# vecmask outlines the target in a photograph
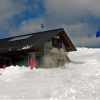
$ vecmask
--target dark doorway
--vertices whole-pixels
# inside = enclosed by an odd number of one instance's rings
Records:
[[[39,68],[40,66],[40,60],[41,62],[40,57],[39,55],[37,56],[36,57],[36,68]]]
[[[12,65],[17,66],[15,65],[28,67],[28,56],[26,57],[17,57],[19,58],[15,57],[17,58],[12,58]]]

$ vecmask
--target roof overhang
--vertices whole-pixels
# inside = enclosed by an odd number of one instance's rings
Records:
[[[28,35],[13,37],[5,39],[1,39],[0,42],[0,52],[1,54],[4,53],[17,52],[15,51],[19,52],[22,51],[26,51],[35,50],[39,48],[46,42],[55,36],[59,36],[62,40],[62,42],[63,42],[65,46],[66,52],[75,51],[76,51],[76,49],[72,42],[71,41],[66,33],[63,28],[59,28],[61,29],[58,29],[46,31],[41,32],[33,34],[33,33]],[[28,38],[27,38],[28,36],[32,36]],[[20,39],[16,41],[15,41],[16,39]],[[13,41],[10,40],[14,39],[13,40]],[[24,40],[19,40],[22,39]],[[5,44],[2,44],[3,43]]]
[[[77,51],[77,50],[74,45],[71,41],[70,39],[64,30],[59,34],[59,36],[62,40],[65,46],[66,51],[68,52],[73,51]]]

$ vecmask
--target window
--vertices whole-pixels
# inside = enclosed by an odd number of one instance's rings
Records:
[[[56,48],[62,48],[62,43],[61,39],[53,38],[52,39],[52,46]]]
[[[33,35],[29,35],[25,36],[22,36],[13,38],[10,40],[8,41],[14,41],[19,40],[26,39],[32,36]]]

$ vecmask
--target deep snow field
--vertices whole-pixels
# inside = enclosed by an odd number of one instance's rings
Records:
[[[78,51],[68,53],[69,58],[73,61],[70,63],[65,65],[65,68],[61,68],[43,69],[37,69],[31,70],[29,69],[31,68],[22,66],[23,67],[17,66],[11,66],[5,69],[0,69],[0,73],[3,75],[0,75],[0,100],[25,100],[50,100],[100,100],[100,47],[99,49],[85,48],[77,48]]]

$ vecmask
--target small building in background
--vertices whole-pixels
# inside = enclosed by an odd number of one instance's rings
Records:
[[[12,37],[8,38],[0,39],[0,66],[2,69],[2,65],[5,64],[8,66],[14,65],[15,66],[17,65],[22,66],[26,66],[26,67],[30,65],[29,62],[32,57],[35,61],[36,68],[51,68],[55,67],[64,66],[65,63],[70,62],[70,60],[67,54],[68,52],[72,51],[76,51],[76,49],[75,47],[64,30],[63,28],[58,28],[60,29],[57,29],[45,31],[34,33],[23,35]]]

